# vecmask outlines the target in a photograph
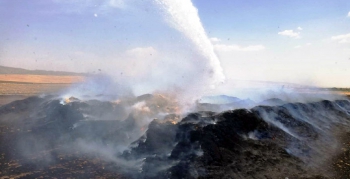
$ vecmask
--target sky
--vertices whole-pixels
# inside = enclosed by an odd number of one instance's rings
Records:
[[[171,26],[164,15],[163,10],[156,5],[155,0],[42,0],[30,1],[24,0],[0,0],[0,65],[33,69],[41,69],[61,71],[90,72],[108,71],[110,73],[123,74],[130,76],[149,76],[149,69],[162,68],[166,71],[174,66],[184,66],[181,68],[193,68],[183,60],[177,63],[176,59],[189,59],[194,58],[189,41],[186,36]],[[283,82],[324,87],[350,87],[350,0],[296,0],[292,1],[280,0],[259,1],[253,0],[192,0],[193,5],[197,8],[200,20],[220,62],[227,80],[249,80]],[[167,65],[161,67],[162,62]],[[167,73],[158,73],[163,75]]]

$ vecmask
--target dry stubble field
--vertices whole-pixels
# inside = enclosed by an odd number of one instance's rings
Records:
[[[15,74],[0,74],[0,106],[6,104],[15,100],[23,99],[29,96],[37,95],[47,93],[54,93],[58,91],[66,88],[70,86],[71,84],[81,82],[84,80],[84,76],[69,76],[47,75],[37,75]],[[350,89],[348,90],[331,89],[331,91],[345,95],[350,98]],[[309,91],[306,93],[318,93],[323,91],[312,90],[311,92]]]
[[[25,97],[47,93],[53,93],[68,87],[73,83],[82,82],[85,78],[82,76],[65,76],[43,75],[22,75],[12,74],[10,75],[0,75],[0,105],[6,104],[12,101],[27,98]]]

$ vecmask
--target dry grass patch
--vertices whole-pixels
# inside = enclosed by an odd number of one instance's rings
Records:
[[[0,75],[0,81],[3,82],[8,82],[27,83],[42,83],[61,84],[67,84],[81,82],[85,79],[84,78],[83,76],[65,76],[37,75],[23,75],[15,74],[11,74],[9,75]]]

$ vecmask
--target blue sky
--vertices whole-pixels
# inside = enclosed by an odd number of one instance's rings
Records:
[[[144,74],[145,66],[157,59],[166,59],[170,61],[180,58],[192,58],[191,45],[185,36],[170,26],[166,21],[166,17],[162,16],[162,10],[150,0],[143,1],[129,0],[106,0],[102,1],[92,0],[39,0],[35,1],[17,0],[0,0],[0,65],[4,65],[34,69],[41,69],[91,72],[100,69],[117,73],[127,72],[130,76]],[[350,1],[346,0],[329,1],[323,0],[308,0],[282,1],[278,0],[264,1],[242,0],[191,0],[198,10],[199,16],[205,30],[212,43],[224,69],[227,79],[275,81],[332,87],[350,87]],[[174,62],[167,65],[179,65]]]
[[[307,39],[317,39],[322,37],[322,35],[331,35],[334,33],[348,33],[350,27],[349,20],[346,16],[350,6],[350,2],[345,0],[343,1],[299,1],[280,1],[276,0],[272,1],[256,1],[250,0],[246,1],[228,0],[221,0],[220,3],[216,1],[202,1],[198,0],[194,2],[199,10],[202,21],[207,30],[210,35],[217,36],[224,38],[230,38],[234,40],[247,41],[259,41],[274,42],[278,40],[275,33],[287,29],[295,29],[300,26],[304,29],[303,33],[309,33]]]

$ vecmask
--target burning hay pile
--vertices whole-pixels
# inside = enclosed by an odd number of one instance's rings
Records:
[[[238,109],[219,112],[201,111],[187,114],[183,117],[177,113],[178,107],[175,102],[162,95],[145,95],[113,102],[93,100],[83,101],[76,98],[62,99],[54,96],[32,97],[5,105],[0,108],[1,125],[1,176],[6,177],[83,177],[140,178],[287,178],[348,178],[350,166],[345,165],[348,150],[345,136],[349,134],[350,114],[350,102],[346,100],[322,101],[307,103],[289,103],[266,106],[256,106],[250,109]],[[215,109],[220,109],[220,104],[211,104],[216,105]]]

